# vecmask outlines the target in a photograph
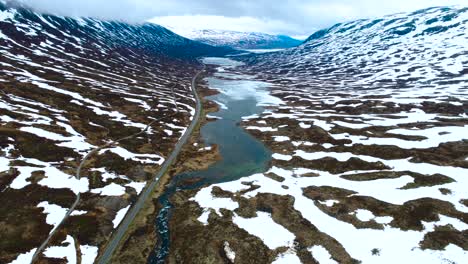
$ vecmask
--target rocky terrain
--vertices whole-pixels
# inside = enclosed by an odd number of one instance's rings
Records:
[[[230,31],[226,30],[195,30],[187,32],[181,32],[182,35],[190,39],[202,42],[210,45],[224,47],[229,47],[239,49],[281,49],[295,47],[301,44],[302,41],[283,35],[271,35],[263,33]]]
[[[224,55],[228,50],[213,47],[183,38],[162,27],[151,24],[132,25],[124,23],[43,15],[21,8],[13,8],[0,2],[0,198],[3,204],[0,208],[0,263],[29,263],[37,249],[51,233],[55,234],[38,257],[39,263],[93,263],[99,249],[108,239],[136,198],[164,161],[193,118],[195,102],[190,85],[191,78],[202,67],[194,58],[205,55]],[[70,208],[74,208],[67,220],[58,228],[60,222]]]
[[[236,57],[239,66],[208,67],[203,77],[214,76],[228,80],[266,83],[269,90],[259,93],[247,85],[241,97],[246,100],[250,92],[263,113],[244,117],[240,125],[271,151],[271,159],[265,171],[227,182],[216,178],[217,183],[200,187],[203,178],[189,178],[177,183],[177,174],[204,170],[208,165],[224,159],[216,145],[206,147],[198,129],[124,238],[112,263],[146,262],[158,240],[157,216],[162,207],[158,201],[166,186],[173,181],[172,209],[167,221],[170,232],[169,263],[464,263],[468,257],[468,42],[468,8],[431,8],[412,13],[387,16],[380,19],[349,22],[316,32],[298,47],[279,52]],[[191,77],[202,68],[195,58],[201,56],[221,56],[231,51],[191,41],[154,24],[129,25],[124,23],[43,15],[20,8],[6,7],[0,0],[0,200],[0,263],[29,263],[40,246],[53,234],[45,249],[38,254],[37,263],[93,263],[132,204],[158,170],[193,118],[195,102],[190,85]],[[204,99],[205,114],[229,109],[224,105]],[[208,90],[209,82],[202,82],[202,96],[233,92]],[[200,126],[220,117],[204,116]]]
[[[176,205],[171,224],[174,251],[169,258],[169,263],[189,263],[189,259],[204,263],[334,263],[465,263],[468,256],[468,177],[468,35],[468,8],[432,8],[408,14],[393,15],[374,20],[361,20],[338,25],[315,33],[301,46],[286,51],[240,58],[247,64],[234,70],[245,73],[246,78],[269,82],[271,94],[283,101],[277,106],[270,106],[260,115],[245,117],[241,125],[272,150],[272,163],[267,171],[237,180],[178,193],[172,200]],[[181,238],[192,236],[190,241]]]

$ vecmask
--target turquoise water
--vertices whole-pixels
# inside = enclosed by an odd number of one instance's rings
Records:
[[[218,144],[222,159],[205,170],[179,174],[174,177],[166,192],[159,200],[163,207],[156,219],[156,225],[158,229],[160,245],[156,248],[149,260],[149,263],[164,263],[170,249],[170,231],[168,227],[168,220],[171,216],[171,205],[169,201],[172,194],[181,189],[195,189],[207,184],[212,184],[233,181],[252,174],[265,171],[271,159],[271,152],[259,141],[244,131],[238,124],[243,117],[261,113],[265,109],[260,105],[279,104],[278,99],[270,96],[267,89],[269,85],[267,83],[250,80],[250,76],[223,73],[223,69],[237,65],[237,63],[226,59],[208,59],[205,63],[218,65],[222,71],[207,79],[210,87],[219,90],[219,94],[207,98],[219,103],[222,108],[217,112],[210,115],[222,118],[208,123],[201,128],[201,135],[206,145]],[[191,182],[186,180],[192,178],[201,179],[192,184],[179,185],[180,182]]]

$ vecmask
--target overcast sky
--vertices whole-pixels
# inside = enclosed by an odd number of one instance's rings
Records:
[[[277,34],[286,34],[296,36],[308,36],[316,30],[333,25],[334,23],[363,18],[375,17],[398,12],[412,11],[426,7],[446,5],[461,5],[468,6],[468,0],[16,0],[27,4],[38,10],[62,15],[77,16],[88,16],[105,19],[116,19],[131,22],[141,22],[154,18],[153,21],[168,27],[177,32],[181,32],[191,29],[224,29],[242,31],[253,31]]]

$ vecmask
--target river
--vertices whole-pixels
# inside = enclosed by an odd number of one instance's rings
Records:
[[[220,111],[210,114],[220,119],[205,124],[201,129],[201,135],[206,145],[218,145],[222,159],[205,170],[179,174],[174,177],[165,192],[159,199],[163,207],[156,219],[159,240],[159,244],[149,259],[150,264],[162,264],[168,255],[170,248],[170,231],[168,227],[168,220],[171,216],[171,208],[170,197],[177,191],[181,189],[196,189],[206,185],[232,181],[257,173],[266,171],[272,154],[262,143],[247,133],[238,124],[244,117],[261,113],[265,110],[264,106],[280,104],[281,100],[268,94],[268,88],[272,84],[253,80],[251,76],[236,73],[230,70],[240,65],[240,63],[227,58],[204,58],[203,63],[218,66],[218,72],[206,79],[210,88],[218,90],[220,93],[206,98],[216,102],[220,105]],[[191,178],[201,179],[192,184],[178,185],[182,181],[187,182]]]

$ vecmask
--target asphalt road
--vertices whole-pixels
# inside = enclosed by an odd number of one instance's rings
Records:
[[[115,141],[110,142],[102,146],[97,147],[87,154],[82,160],[77,168],[75,176],[78,181],[81,177],[81,172],[86,162],[89,158],[103,149],[105,149],[117,144],[122,141],[132,138],[136,137],[146,132],[154,123],[159,121],[165,117],[154,119],[154,120],[146,126],[146,128],[141,131],[136,133],[119,139]],[[31,264],[34,264],[39,256],[46,247],[52,238],[60,228],[71,215],[73,213],[80,202],[80,193],[78,193],[74,202],[57,226],[55,226],[48,236],[38,248],[35,252],[31,260]],[[178,111],[177,105],[174,98],[174,104]],[[172,86],[171,88],[172,93],[174,97],[174,91]],[[193,78],[199,77],[198,76],[203,70]],[[160,178],[156,178],[152,181],[156,181]],[[192,88],[194,84],[192,80]]]
[[[195,75],[192,79],[191,85],[196,101],[196,108],[194,117],[190,125],[184,134],[178,142],[169,157],[165,161],[159,171],[155,176],[151,183],[146,187],[140,195],[136,203],[131,207],[118,227],[118,229],[114,231],[113,235],[96,263],[101,264],[109,263],[116,248],[117,248],[130,225],[134,220],[136,216],[143,207],[145,203],[152,193],[158,183],[160,178],[164,175],[175,159],[176,159],[182,148],[189,138],[197,124],[201,114],[201,104],[199,96],[196,90],[196,80],[200,74],[204,71],[205,67]]]

